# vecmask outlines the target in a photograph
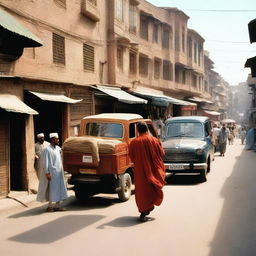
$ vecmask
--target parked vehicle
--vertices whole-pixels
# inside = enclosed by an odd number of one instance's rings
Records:
[[[143,119],[141,115],[133,114],[111,113],[109,114],[100,114],[86,117],[81,120],[79,135],[78,137],[71,137],[66,140],[63,145],[63,156],[64,170],[72,174],[68,182],[74,185],[75,196],[78,200],[82,200],[94,194],[101,193],[117,193],[121,201],[126,201],[130,198],[133,179],[133,166],[128,155],[128,146],[131,140],[137,136],[136,123],[143,121],[147,123],[150,133],[157,138],[156,132],[153,127],[152,121],[148,119]]]
[[[166,120],[165,127],[163,143],[163,147],[165,151],[165,155],[163,159],[167,172],[175,174],[178,173],[199,173],[202,182],[207,180],[206,174],[210,171],[211,163],[214,158],[214,147],[212,143],[211,136],[211,129],[212,129],[210,120],[206,117],[200,116],[181,116]]]

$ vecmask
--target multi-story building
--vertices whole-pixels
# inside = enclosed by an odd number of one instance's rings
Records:
[[[204,39],[195,31],[187,27],[188,16],[183,12],[175,8],[159,8],[143,0],[89,0],[69,1],[65,0],[41,1],[28,1],[0,0],[0,83],[0,133],[1,137],[0,152],[0,196],[4,196],[11,190],[29,190],[34,176],[34,136],[40,132],[58,132],[62,142],[67,136],[75,134],[81,118],[87,115],[102,112],[137,112],[146,117],[156,114],[179,115],[196,114],[197,104],[185,100],[194,97],[210,99],[209,89],[204,86],[204,62],[203,47]]]

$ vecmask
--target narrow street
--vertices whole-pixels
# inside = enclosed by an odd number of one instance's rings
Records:
[[[67,212],[45,213],[46,206],[33,201],[29,209],[21,208],[8,214],[0,213],[0,256],[13,255],[37,255],[85,255],[122,256],[153,255],[163,256],[167,255],[178,256],[250,256],[256,254],[256,202],[255,198],[256,192],[255,182],[256,178],[256,151],[245,151],[238,138],[233,145],[228,145],[225,157],[220,157],[217,153],[208,176],[208,181],[204,183],[198,183],[197,177],[185,176],[167,177],[168,184],[164,188],[165,197],[163,204],[152,212],[150,221],[143,223],[137,222],[138,214],[133,195],[127,203],[119,203],[116,195],[105,195],[93,197],[84,205],[77,202],[72,194],[65,204]]]

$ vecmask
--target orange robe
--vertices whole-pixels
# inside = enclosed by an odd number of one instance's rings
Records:
[[[147,133],[143,133],[138,137],[132,140],[129,146],[129,155],[134,165],[135,196],[136,202],[139,212],[143,212],[151,210],[155,205],[161,205],[163,198],[163,193],[162,189],[165,184],[165,168],[162,159],[163,154],[164,156],[164,151],[159,140],[152,136]]]

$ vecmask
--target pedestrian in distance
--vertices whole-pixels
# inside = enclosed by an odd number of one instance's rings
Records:
[[[226,151],[226,147],[229,134],[229,132],[225,125],[226,124],[223,124],[220,130],[218,138],[219,144],[220,156],[224,156],[224,155]]]
[[[212,133],[212,142],[214,146],[214,151],[217,152],[217,150],[219,143],[218,138],[220,131],[220,127],[219,129],[216,123],[213,124]]]
[[[66,185],[65,183],[64,174],[61,156],[61,149],[58,145],[59,141],[58,133],[49,133],[50,140],[50,144],[43,150],[42,155],[42,169],[40,173],[39,186],[37,197],[37,200],[41,202],[48,201],[49,203],[46,211],[49,212],[59,211],[63,211],[66,209],[60,206],[60,202],[68,198]]]
[[[34,165],[37,175],[38,179],[39,177],[40,169],[42,165],[41,164],[41,154],[45,148],[49,145],[49,142],[45,141],[45,138],[44,133],[40,133],[38,134],[37,135],[37,142],[35,144],[35,160]]]
[[[242,128],[240,132],[240,134],[241,144],[244,145],[245,138],[246,136],[246,132],[245,128]]]
[[[163,194],[162,187],[166,184],[165,179],[165,168],[162,159],[163,154],[164,156],[164,151],[159,140],[148,133],[148,128],[145,122],[141,122],[137,124],[137,128],[139,135],[138,137],[132,140],[129,146],[129,155],[134,165],[135,196],[136,203],[140,214],[139,221],[144,222],[148,220],[147,214],[148,216],[153,209],[155,205],[159,206],[163,200]]]

